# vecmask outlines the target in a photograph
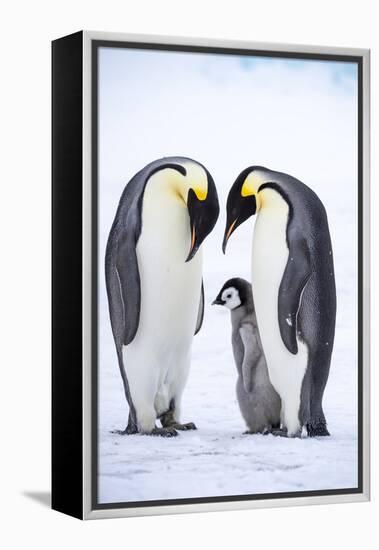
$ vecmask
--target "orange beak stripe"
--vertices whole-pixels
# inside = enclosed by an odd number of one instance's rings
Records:
[[[226,237],[226,241],[228,240],[230,236],[237,221],[237,220],[236,218],[230,226],[227,233]]]
[[[191,245],[190,251],[192,251],[195,243],[196,235],[195,227],[193,226],[192,230]]]

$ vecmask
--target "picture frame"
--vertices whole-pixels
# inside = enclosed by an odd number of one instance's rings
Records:
[[[249,42],[192,38],[137,35],[89,31],[81,31],[52,42],[52,282],[52,508],[81,519],[92,519],[269,507],[365,501],[369,499],[370,475],[369,451],[370,447],[370,247],[369,101],[370,53],[364,49]],[[282,60],[311,60],[354,64],[357,72],[356,136],[357,234],[357,363],[357,484],[352,487],[292,491],[284,490],[251,494],[226,494],[143,499],[133,498],[99,503],[99,364],[99,289],[103,259],[99,251],[99,148],[102,142],[99,127],[99,52],[102,48],[118,51],[160,52]],[[129,179],[122,175],[124,186]],[[226,200],[223,196],[222,209]]]

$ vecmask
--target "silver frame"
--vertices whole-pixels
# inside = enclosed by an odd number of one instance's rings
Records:
[[[83,250],[83,327],[82,332],[83,342],[83,519],[93,519],[217,511],[235,510],[276,507],[368,501],[370,497],[370,50],[364,49],[238,41],[197,38],[171,37],[156,35],[143,35],[89,31],[83,31],[83,234],[82,238]],[[92,467],[91,452],[91,317],[92,276],[91,237],[91,93],[91,44],[92,40],[101,40],[174,45],[213,47],[300,53],[360,56],[363,62],[363,121],[363,221],[363,340],[362,344],[363,358],[363,461],[363,493],[353,494],[280,498],[259,500],[192,504],[186,504],[93,510],[91,494]]]

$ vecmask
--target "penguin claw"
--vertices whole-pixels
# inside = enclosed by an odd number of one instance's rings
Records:
[[[288,433],[286,428],[278,428],[276,429],[272,429],[268,431],[267,431],[265,435],[271,434],[275,436],[288,438]]]
[[[156,435],[164,437],[175,437],[179,435],[175,428],[173,427],[165,427],[159,428],[157,427],[153,429],[151,433],[146,435]]]
[[[197,429],[196,425],[192,422],[188,422],[190,423],[181,424],[181,423],[174,424],[173,427],[177,430],[187,431],[190,430],[197,430]]]
[[[111,434],[122,435],[132,435],[138,433],[138,429],[127,426],[124,430],[115,429],[110,431]]]

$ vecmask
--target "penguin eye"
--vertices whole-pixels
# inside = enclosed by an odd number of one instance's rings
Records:
[[[231,298],[233,296],[230,294],[231,293],[227,294],[227,298]]]

